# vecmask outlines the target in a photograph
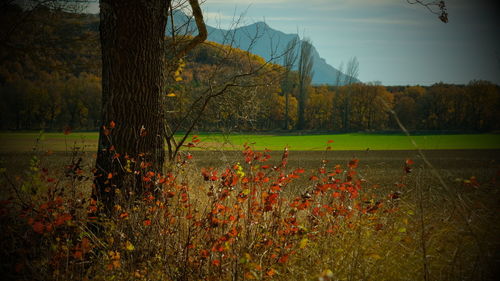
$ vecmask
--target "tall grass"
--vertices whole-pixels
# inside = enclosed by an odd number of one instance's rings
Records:
[[[184,155],[168,174],[158,174],[145,170],[137,171],[143,174],[144,193],[132,194],[125,190],[118,190],[114,209],[110,216],[89,217],[100,205],[89,199],[92,173],[77,153],[73,154],[68,165],[61,169],[47,169],[37,156],[31,159],[29,169],[21,176],[13,176],[2,169],[2,184],[10,189],[0,203],[0,218],[2,226],[0,241],[4,261],[1,267],[2,273],[7,279],[30,280],[240,280],[248,279],[265,280],[494,280],[494,270],[498,263],[498,193],[496,176],[486,175],[462,179],[440,175],[447,188],[424,166],[417,166],[410,160],[402,161],[400,172],[391,185],[378,184],[377,180],[359,176],[357,158],[345,163],[333,163],[321,158],[314,171],[288,165],[288,150],[275,160],[268,151],[255,151],[249,146],[245,146],[239,162],[228,162],[225,166],[197,168],[190,164],[192,156]]]

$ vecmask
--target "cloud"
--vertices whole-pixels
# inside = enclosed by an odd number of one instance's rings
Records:
[[[230,20],[234,19],[234,16],[232,15],[227,15],[220,12],[203,12],[204,19],[205,18],[211,20]]]
[[[253,4],[264,4],[287,3],[300,3],[303,7],[312,4],[319,4],[338,5],[361,6],[371,6],[375,5],[378,6],[388,4],[398,4],[402,0],[311,0],[307,1],[307,5],[303,0],[207,0],[210,2],[206,4],[246,4],[244,5]]]
[[[229,4],[236,5],[243,4],[241,5],[261,4],[272,4],[279,3],[292,2],[296,2],[295,0],[289,1],[291,0],[209,0],[209,4]]]
[[[383,18],[336,18],[332,20],[335,21],[349,23],[371,24],[396,25],[411,25],[415,26],[420,25],[424,25],[425,23],[424,21],[418,20],[405,19]]]

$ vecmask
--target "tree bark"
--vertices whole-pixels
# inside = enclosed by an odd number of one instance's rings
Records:
[[[92,197],[103,205],[103,212],[109,214],[114,206],[115,194],[118,189],[132,199],[146,191],[143,181],[143,174],[151,172],[157,174],[162,172],[165,159],[166,120],[164,115],[162,101],[167,75],[167,65],[172,64],[207,38],[207,32],[198,0],[188,0],[198,29],[198,35],[173,50],[167,51],[167,42],[165,38],[165,31],[170,8],[172,10],[172,0],[100,0],[100,36],[102,55],[102,115],[93,192]]]
[[[170,3],[168,0],[100,0],[100,35],[102,55],[102,115],[93,194],[95,200],[102,202],[105,212],[111,211],[114,205],[115,191],[119,189],[129,194],[137,194],[142,192],[142,173],[147,171],[161,172],[164,161],[164,126],[166,121],[162,110],[161,99],[164,89],[166,67],[165,60],[165,31]]]

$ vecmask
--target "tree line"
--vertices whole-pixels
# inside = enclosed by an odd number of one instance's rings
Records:
[[[500,106],[500,87],[487,81],[472,81],[466,85],[455,85],[440,83],[429,86],[394,86],[386,87],[381,85],[358,83],[339,87],[331,86],[309,86],[307,99],[305,104],[303,129],[308,130],[336,131],[340,132],[361,131],[378,131],[397,130],[401,129],[396,120],[396,115],[407,130],[444,131],[450,130],[459,131],[474,131],[479,132],[500,130],[500,117],[496,111]],[[299,114],[298,108],[300,97],[300,89],[295,89],[289,98],[289,108],[288,121],[285,117],[285,102],[286,96],[279,89],[275,92],[259,93],[262,97],[252,100],[255,119],[245,119],[232,108],[215,108],[207,113],[206,120],[199,125],[202,130],[222,130],[229,125],[238,126],[242,130],[281,130],[287,122],[287,129],[292,130],[298,128]],[[223,119],[218,118],[222,113]]]
[[[343,86],[309,86],[304,108],[304,123],[302,128],[306,130],[341,131],[375,131],[400,129],[391,110],[408,130],[494,131],[500,129],[500,117],[497,111],[500,106],[500,87],[487,81],[472,81],[466,85],[455,85],[440,83],[429,86],[387,86],[359,83]],[[43,129],[56,131],[68,127],[77,130],[97,130],[99,125],[101,97],[101,78],[95,74],[83,73],[77,76],[69,75],[62,77],[56,73],[43,73],[36,80],[20,79],[6,81],[0,85],[0,96],[2,101],[0,110],[1,130],[33,130]],[[265,85],[255,80],[256,87],[231,90],[225,95],[214,99],[195,128],[202,131],[244,131],[283,130],[284,126],[289,130],[298,129],[300,91],[299,87],[292,89],[291,94],[287,97],[278,83],[271,84],[271,80],[280,78],[280,73],[276,71],[269,77],[259,77],[254,79],[268,80]],[[210,70],[209,65],[189,61],[176,87],[170,90],[171,97],[166,99],[166,117],[173,122],[178,121],[189,110],[188,106],[197,98],[197,87],[203,80],[202,76]],[[289,107],[284,106],[287,98]],[[188,67],[192,63],[197,67]]]

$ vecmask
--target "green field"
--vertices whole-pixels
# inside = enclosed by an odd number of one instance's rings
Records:
[[[312,150],[324,150],[329,144],[333,150],[409,150],[416,149],[408,137],[402,134],[368,134],[362,133],[342,134],[306,135],[278,134],[235,134],[229,135],[201,133],[197,135],[202,140],[198,149],[209,150],[241,150],[244,143],[252,144],[255,149],[262,149],[281,150],[286,146],[291,150],[303,151]],[[33,150],[37,138],[41,137],[37,147],[41,150],[64,151],[71,150],[74,146],[79,147],[86,151],[95,151],[98,137],[97,132],[77,132],[67,135],[60,133],[5,133],[0,133],[0,152],[20,152]],[[411,137],[420,149],[430,150],[443,149],[500,149],[500,134],[460,134],[428,135],[419,135]],[[333,140],[333,143],[327,144],[328,140]]]

